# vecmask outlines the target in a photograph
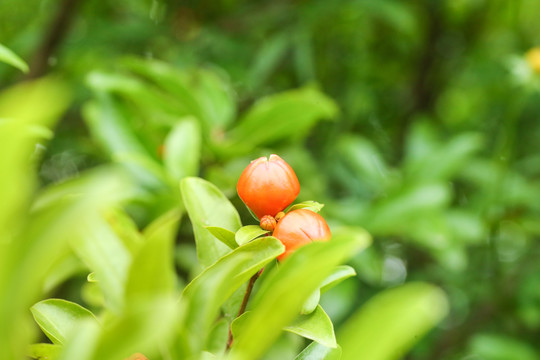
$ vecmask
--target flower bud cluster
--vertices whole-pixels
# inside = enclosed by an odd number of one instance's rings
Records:
[[[313,241],[325,241],[330,240],[331,236],[330,230],[324,218],[311,210],[303,209],[298,209],[287,212],[283,212],[298,196],[300,189],[299,181],[294,171],[280,156],[272,154],[269,158],[261,157],[251,162],[242,173],[237,184],[237,191],[239,196],[246,205],[260,220],[260,225],[262,229],[273,232],[273,236],[280,240],[285,247],[285,251],[277,258],[281,261],[298,248]]]

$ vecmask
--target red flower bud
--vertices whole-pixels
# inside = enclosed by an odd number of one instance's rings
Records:
[[[273,154],[269,158],[261,157],[251,162],[246,168],[241,175],[237,185],[237,191],[239,196],[249,209],[251,209],[260,220],[265,215],[274,216],[292,203],[300,191],[300,187],[298,179],[292,168],[282,159],[278,156]]]
[[[330,230],[324,218],[315,212],[305,209],[299,209],[288,212],[277,224],[272,235],[280,240],[285,247],[285,252],[278,256],[278,260],[282,260],[292,253],[296,249],[304,245],[313,241],[325,241],[330,240],[331,236]]]

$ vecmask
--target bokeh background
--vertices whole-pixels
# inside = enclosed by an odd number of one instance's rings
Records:
[[[0,4],[0,42],[27,60],[31,70],[26,75],[0,63],[1,88],[52,73],[69,85],[70,105],[47,145],[39,147],[39,185],[44,186],[78,177],[82,171],[110,162],[124,163],[132,172],[139,191],[129,204],[128,211],[141,228],[178,203],[178,189],[173,180],[185,176],[166,152],[178,140],[197,153],[191,171],[214,183],[237,205],[244,223],[254,223],[236,195],[236,181],[249,160],[276,152],[293,166],[303,187],[298,200],[316,200],[326,205],[322,213],[332,226],[348,225],[365,227],[374,237],[373,245],[351,261],[358,274],[324,295],[321,301],[337,326],[374,294],[406,282],[420,280],[439,285],[448,295],[451,313],[407,355],[407,359],[527,360],[540,358],[540,300],[540,54],[540,3],[536,0],[491,1],[485,0],[343,0],[249,1],[243,0],[187,1],[3,0]],[[176,243],[176,264],[179,275],[187,280],[197,263],[189,220],[185,216]],[[91,304],[80,290],[85,277],[75,271],[51,286],[52,295]],[[285,354],[300,345],[290,341],[274,354]],[[174,130],[185,126],[196,135],[186,138]]]

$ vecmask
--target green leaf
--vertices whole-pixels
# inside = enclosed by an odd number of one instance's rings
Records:
[[[165,167],[175,180],[180,180],[188,176],[197,176],[199,171],[199,165],[201,153],[201,137],[199,124],[194,117],[189,117],[178,122],[170,132],[165,140],[164,154],[163,159]]]
[[[175,240],[181,214],[177,208],[163,215],[148,226],[144,232],[145,242],[131,263],[126,285],[126,302],[138,296],[144,296],[148,297],[173,292],[176,284],[176,275],[174,267],[173,252]]]
[[[95,273],[95,278],[105,297],[106,303],[111,310],[115,312],[120,312],[124,304],[124,296],[125,284],[130,264],[132,260],[132,255],[123,242],[103,218],[96,217],[91,228],[85,228],[89,224],[81,224],[81,236],[76,236],[71,239],[71,245],[73,250],[82,261],[88,266],[91,271]]]
[[[31,307],[31,311],[34,318],[37,323],[50,340],[55,344],[64,344],[69,334],[76,330],[79,321],[86,319],[93,319],[97,321],[94,316],[90,311],[75,303],[60,299],[49,299],[37,303]]]
[[[76,332],[74,332],[63,347],[58,360],[70,360],[74,359],[81,360],[92,360],[96,347],[100,333],[102,329],[98,324],[93,321],[86,320],[80,322]]]
[[[110,167],[106,170],[87,172],[74,179],[50,186],[39,195],[30,212],[25,212],[24,227],[12,233],[14,242],[0,242],[0,293],[10,295],[0,297],[0,324],[0,359],[18,359],[22,357],[29,342],[27,329],[32,325],[28,323],[28,309],[39,299],[48,272],[61,256],[69,250],[68,240],[81,234],[84,230],[83,223],[92,229],[92,220],[101,208],[115,205],[129,190],[130,182]]]
[[[236,243],[242,245],[247,243],[258,237],[269,233],[269,231],[263,229],[258,225],[248,225],[241,228],[236,232],[235,237]]]
[[[105,149],[109,156],[117,162],[124,164],[138,183],[142,184],[143,188],[158,189],[163,187],[166,180],[162,166],[153,158],[152,158],[140,139],[136,135],[135,130],[128,120],[130,115],[126,113],[110,94],[100,92],[97,95],[97,99],[86,104],[83,109],[83,116],[94,139],[99,142]]]
[[[497,360],[531,360],[538,359],[539,355],[532,344],[523,339],[509,337],[504,335],[485,333],[478,333],[473,336],[469,343],[470,352],[478,356],[482,359]]]
[[[284,247],[279,240],[273,237],[262,237],[242,246],[224,256],[194,279],[184,290],[182,297],[188,304],[184,335],[193,354],[198,354],[206,342],[206,338],[221,306],[233,293],[237,289],[259,270],[284,251]]]
[[[316,290],[327,276],[331,273],[333,268],[369,244],[370,239],[366,232],[353,236],[334,236],[330,242],[314,242],[302,247],[295,252],[269,274],[254,298],[252,304],[252,312],[241,332],[234,341],[229,357],[236,359],[252,359],[259,358],[280,334],[283,328],[291,323],[298,314],[303,304],[311,293]],[[265,323],[264,327],[259,326]]]
[[[319,304],[314,311],[308,315],[301,315],[290,325],[284,328],[284,330],[294,333],[317,342],[328,347],[335,348],[337,347],[332,321]]]
[[[327,291],[338,284],[342,281],[348,278],[356,275],[356,271],[351,267],[347,265],[341,265],[336,267],[333,271],[323,282],[320,289],[321,293],[323,293]]]
[[[294,360],[340,360],[342,351],[340,346],[333,348],[328,347],[316,342],[313,342],[303,350]]]
[[[153,359],[151,355],[159,348],[165,348],[166,340],[172,337],[181,319],[181,311],[183,304],[178,302],[178,297],[168,294],[164,296],[156,296],[147,301],[131,303],[121,316],[112,318],[104,325],[98,341],[94,349],[93,360],[112,360],[125,359],[135,353],[142,353]]]
[[[320,299],[321,292],[320,289],[316,289],[307,299],[303,304],[301,309],[300,310],[300,314],[304,315],[311,314],[317,307],[319,303]]]
[[[231,251],[229,248],[214,237],[204,226],[217,226],[235,232],[241,227],[241,222],[238,213],[234,207],[226,197],[221,192],[217,187],[205,180],[193,177],[188,177],[181,181],[181,190],[183,201],[192,224],[197,246],[197,253],[200,264],[205,268],[212,264],[223,255]]]
[[[257,146],[270,144],[280,140],[294,138],[301,138],[321,119],[326,119],[335,117],[338,111],[336,104],[329,98],[314,88],[308,87],[300,89],[288,91],[280,94],[271,96],[257,102],[240,121],[238,125],[229,133],[236,146],[242,146],[244,150],[248,151]]]
[[[226,245],[231,249],[234,249],[238,247],[238,243],[235,240],[235,233],[229,230],[219,227],[209,226],[205,226],[206,229],[212,233],[215,237]]]
[[[28,73],[29,69],[28,65],[17,55],[11,50],[1,44],[0,45],[0,61],[10,65],[20,70],[24,73]]]
[[[60,353],[61,349],[60,345],[45,343],[40,343],[36,344],[31,344],[28,352],[28,356],[34,359],[41,360],[53,360],[57,359]]]
[[[448,303],[445,294],[438,288],[432,285],[423,283],[409,283],[402,286],[383,291],[371,299],[348,320],[341,328],[337,337],[343,351],[342,360],[368,359],[373,360],[389,360],[402,358],[406,353],[423,335],[440,321],[448,313]]]
[[[319,203],[315,201],[306,201],[293,205],[288,209],[285,211],[288,212],[299,209],[307,209],[312,211],[316,213],[320,212],[324,206],[324,204]]]

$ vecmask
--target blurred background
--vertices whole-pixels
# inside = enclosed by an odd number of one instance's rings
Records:
[[[0,42],[21,56],[31,66],[28,75],[0,63],[0,88],[52,73],[70,86],[71,104],[56,128],[54,138],[36,150],[41,157],[38,166],[41,187],[79,176],[81,171],[109,162],[126,164],[138,186],[127,210],[140,228],[179,203],[177,180],[186,175],[198,175],[216,184],[240,210],[244,224],[254,223],[236,194],[236,181],[245,166],[256,157],[277,153],[293,166],[303,187],[297,201],[314,200],[326,204],[322,213],[334,227],[345,225],[365,227],[374,237],[374,244],[351,262],[358,274],[324,295],[321,302],[337,326],[369,298],[384,289],[417,279],[439,285],[449,296],[451,314],[407,355],[407,359],[527,360],[540,358],[540,242],[540,48],[540,3],[536,0],[491,1],[485,0],[341,0],[251,1],[241,0],[187,1],[3,0],[0,4]],[[197,266],[190,224],[185,216],[177,240],[177,271],[186,281]],[[63,278],[52,295],[91,304],[79,290],[86,276]],[[167,150],[176,146],[194,153],[192,167],[177,168]]]

